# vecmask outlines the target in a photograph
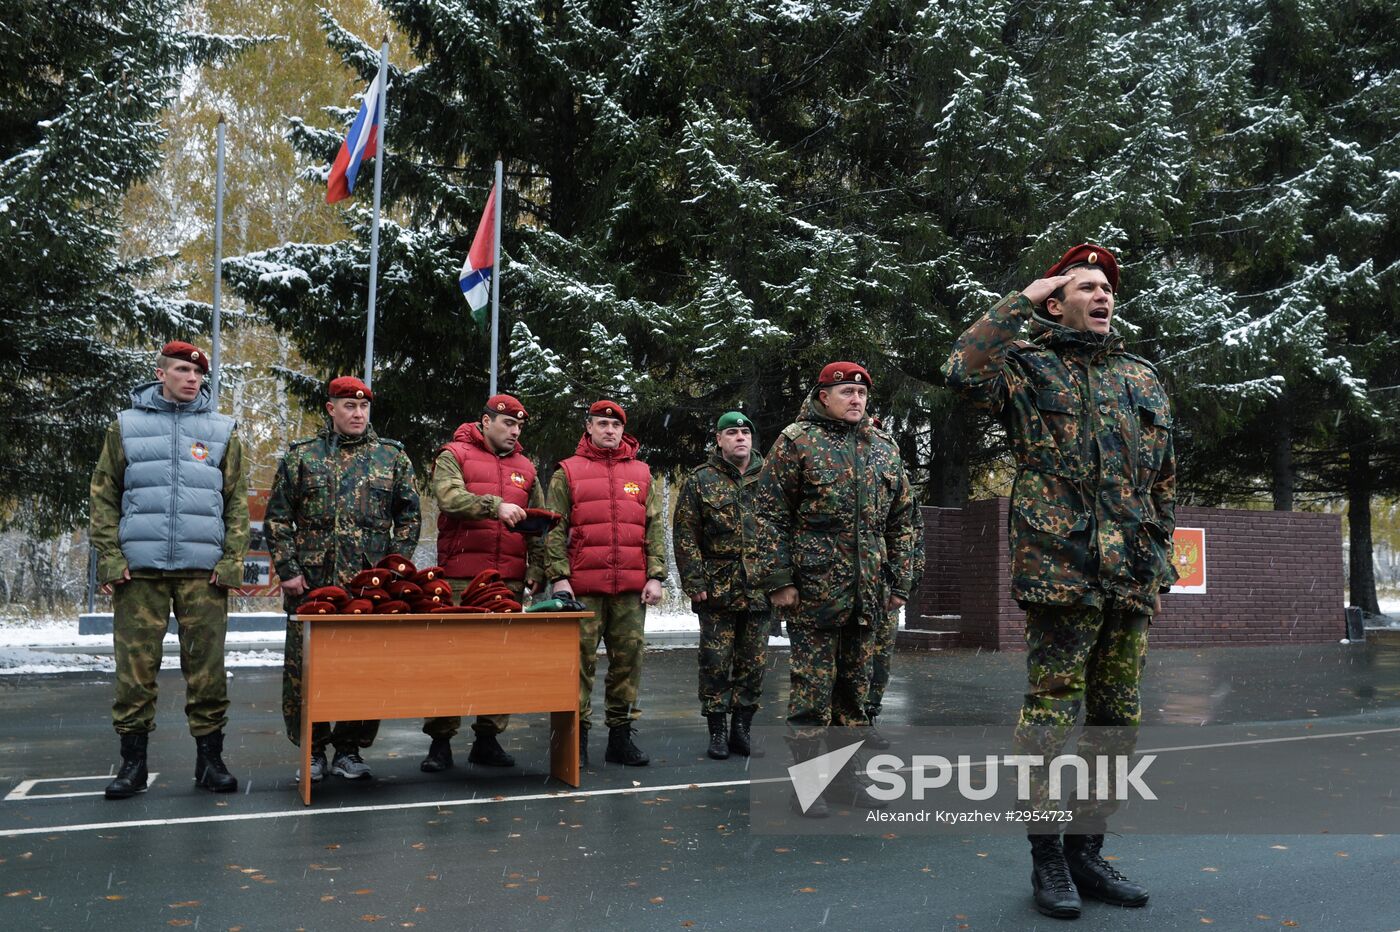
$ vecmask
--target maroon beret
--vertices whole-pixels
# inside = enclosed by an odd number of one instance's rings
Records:
[[[537,535],[546,533],[558,524],[562,518],[561,514],[547,509],[527,508],[525,517],[509,529],[523,535]]]
[[[527,420],[529,416],[523,405],[515,397],[505,394],[497,394],[488,399],[485,406],[485,413],[493,415],[507,415],[521,421]]]
[[[209,359],[206,353],[189,343],[182,341],[170,341],[165,344],[160,351],[160,355],[189,362],[199,368],[201,372],[207,374],[209,370]]]
[[[344,605],[350,598],[349,593],[343,588],[336,586],[325,586],[311,590],[304,595],[304,601],[321,601],[330,602],[338,606]]]
[[[347,398],[352,399],[363,399],[373,402],[373,392],[359,379],[349,376],[342,376],[331,380],[328,387],[328,396],[333,399]]]
[[[343,614],[370,614],[374,613],[375,609],[374,603],[370,600],[366,599],[352,599],[343,609]]]
[[[376,613],[389,615],[406,614],[410,612],[410,606],[408,602],[401,600],[389,600],[377,605]]]
[[[410,578],[418,571],[413,563],[401,555],[395,553],[387,556],[375,564],[375,568],[387,569],[398,579]]]
[[[340,610],[334,603],[322,600],[308,600],[297,606],[296,611],[296,615],[337,614]]]
[[[421,587],[434,580],[439,579],[445,576],[445,570],[440,566],[433,566],[418,570],[411,578],[411,581]]]
[[[348,588],[352,590],[358,589],[379,588],[384,586],[393,580],[392,573],[385,569],[367,569],[358,573],[350,580]]]
[[[596,402],[589,407],[589,416],[607,417],[619,420],[625,427],[627,419],[625,408],[612,401],[605,399]]]
[[[840,384],[858,384],[873,387],[872,381],[867,370],[856,363],[847,361],[829,363],[822,369],[817,383],[819,387],[829,387]]]
[[[422,597],[424,591],[417,585],[408,581],[398,581],[390,584],[387,589],[391,597],[396,600],[413,601]]]
[[[1071,268],[1083,266],[1101,268],[1111,289],[1116,293],[1119,285],[1119,271],[1117,259],[1109,250],[1093,244],[1085,243],[1075,246],[1066,252],[1062,258],[1048,269],[1043,277],[1047,278],[1062,274]]]

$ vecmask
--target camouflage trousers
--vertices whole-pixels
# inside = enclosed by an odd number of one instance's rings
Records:
[[[445,716],[424,719],[422,729],[423,733],[434,739],[450,739],[458,733],[462,721],[460,716]],[[477,735],[495,735],[505,730],[509,722],[509,714],[477,715],[472,728]],[[458,600],[472,580],[443,577],[452,587],[454,602]],[[504,580],[517,599],[521,601],[524,591],[524,582],[520,580]]]
[[[865,706],[867,717],[873,719],[881,715],[883,695],[890,680],[895,651],[899,618],[899,609],[888,613],[883,623],[877,626],[874,636],[875,641],[873,649],[871,676]]]
[[[287,736],[294,745],[300,746],[303,642],[303,623],[288,618],[284,651],[284,663],[282,697],[282,709]],[[333,745],[338,752],[351,752],[370,747],[376,737],[379,726],[379,721],[349,721],[332,723],[313,722],[312,749],[314,754],[322,754],[328,745]]]
[[[835,628],[820,628],[805,624],[794,624],[790,615],[786,618],[791,647],[788,724],[802,733],[830,725],[847,726],[863,726],[868,724],[865,708],[870,679],[875,636],[872,626],[851,623]]]
[[[163,657],[162,643],[172,609],[178,624],[181,669],[186,682],[185,713],[190,733],[196,737],[223,730],[227,724],[228,701],[224,657],[227,622],[227,591],[209,583],[207,573],[196,577],[134,578],[113,588],[116,691],[112,712],[114,728],[118,734],[147,734],[155,728],[155,709],[158,691],[157,680]]]
[[[1028,685],[1016,732],[1017,753],[1041,755],[1048,761],[1062,751],[1083,705],[1086,729],[1075,753],[1091,761],[1100,756],[1112,759],[1133,754],[1141,715],[1140,682],[1146,659],[1150,615],[1107,607],[1030,605],[1026,626]],[[1119,802],[1111,799],[1073,802],[1074,817],[1066,832],[1100,834]],[[1048,798],[1047,768],[1031,769],[1031,807],[1038,810],[1058,808]],[[1026,823],[1037,831],[1045,831],[1045,823]]]
[[[591,727],[591,695],[595,677],[598,645],[601,639],[607,650],[608,666],[605,681],[605,725],[610,728],[624,725],[641,716],[637,701],[645,643],[644,627],[645,607],[641,602],[639,593],[631,592],[613,596],[584,595],[578,598],[594,616],[580,622],[580,724],[584,729]]]
[[[770,616],[769,611],[708,611],[701,609],[699,613],[700,639],[698,658],[699,674],[699,698],[703,714],[722,713],[739,710],[757,708],[765,670],[767,641],[769,636]]]

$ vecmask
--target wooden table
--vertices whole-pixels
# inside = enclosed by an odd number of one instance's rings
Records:
[[[303,624],[303,645],[300,795],[305,805],[311,802],[310,766],[312,723],[324,722],[510,713],[551,713],[550,775],[576,788],[579,784],[579,622],[592,613],[538,613],[371,615],[320,615],[296,616]]]

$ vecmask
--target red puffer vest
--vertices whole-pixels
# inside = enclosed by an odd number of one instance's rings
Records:
[[[585,433],[574,455],[559,463],[568,478],[571,503],[568,553],[571,585],[577,595],[614,595],[640,592],[647,582],[645,545],[646,503],[651,481],[650,467],[634,458],[640,443],[628,434],[616,450],[604,450],[594,446]]]
[[[524,536],[510,531],[499,519],[463,520],[440,512],[438,519],[438,561],[451,578],[470,579],[485,569],[497,569],[506,580],[523,580],[526,573],[526,541]],[[452,441],[441,448],[452,453],[460,468],[468,491],[476,495],[497,495],[505,501],[525,508],[536,479],[536,470],[519,445],[507,456],[499,456],[488,449],[478,423],[471,422],[459,426]]]

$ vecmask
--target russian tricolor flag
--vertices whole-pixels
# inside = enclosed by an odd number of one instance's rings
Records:
[[[374,156],[377,150],[377,130],[380,119],[381,96],[378,76],[376,76],[363,98],[359,112],[351,126],[330,171],[326,200],[327,204],[333,204],[349,196],[355,185],[357,175],[363,159]]]
[[[467,257],[459,275],[459,285],[471,309],[472,316],[479,326],[485,326],[485,309],[489,303],[491,279],[494,270],[496,190],[493,185]]]

